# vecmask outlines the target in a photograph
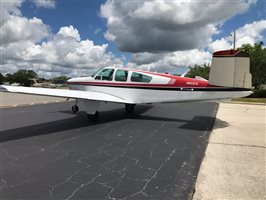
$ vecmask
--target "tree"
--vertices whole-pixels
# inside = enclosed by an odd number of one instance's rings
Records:
[[[202,65],[195,65],[194,67],[190,67],[190,69],[186,76],[186,77],[193,78],[196,76],[199,76],[203,78],[208,80],[209,78],[210,66],[206,64]]]
[[[39,78],[38,81],[39,82],[43,83],[41,82],[47,82],[48,80],[43,77],[41,78]]]
[[[6,82],[13,83],[13,75],[9,73],[7,75],[6,73],[5,80]]]
[[[260,89],[261,86],[266,83],[266,49],[264,48],[262,48],[263,43],[262,42],[258,44],[256,44],[253,46],[249,44],[245,44],[240,47],[239,50],[243,51],[249,54],[250,56],[250,71],[252,75],[252,84],[256,89]]]
[[[52,79],[51,78],[51,82],[54,84],[65,84],[69,78],[65,76],[58,76],[60,77],[56,77]]]
[[[0,84],[4,84],[3,83],[5,80],[5,78],[2,74],[1,72],[0,74]]]
[[[32,70],[27,70],[21,69],[23,70],[20,70],[14,73],[12,77],[12,81],[9,82],[16,82],[20,84],[21,85],[26,86],[30,86],[32,84],[32,80],[30,80],[34,78],[37,79],[38,77],[37,73],[36,73]]]

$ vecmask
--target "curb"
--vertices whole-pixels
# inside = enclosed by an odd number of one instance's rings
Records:
[[[224,101],[220,103],[234,104],[238,104],[253,105],[260,105],[265,106],[266,104],[266,103],[262,103],[252,102],[248,102],[234,101]]]

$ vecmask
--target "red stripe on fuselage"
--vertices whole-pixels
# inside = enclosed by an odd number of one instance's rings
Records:
[[[159,87],[170,88],[182,87],[195,88],[212,87],[216,87],[208,84],[209,83],[201,84],[200,83],[196,85],[194,83],[192,84],[176,84],[178,83],[172,84],[139,84],[125,83],[107,82],[108,83],[104,82],[68,82],[69,85],[73,84],[74,85],[84,85],[91,86],[89,85],[96,86],[116,86],[133,87],[150,87],[157,88],[155,87],[161,88]]]
[[[168,87],[170,86],[166,84],[143,84],[125,83],[109,82],[100,82],[96,81],[94,82],[68,82],[69,85],[73,84],[80,85],[86,85],[90,86],[88,85],[99,86],[97,85],[102,86],[123,86],[128,87],[132,86],[137,87]],[[172,85],[169,87],[173,87],[173,85]]]

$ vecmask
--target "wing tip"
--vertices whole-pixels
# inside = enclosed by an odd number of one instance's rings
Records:
[[[3,92],[7,92],[8,90],[3,86],[5,85],[0,85],[0,91]]]

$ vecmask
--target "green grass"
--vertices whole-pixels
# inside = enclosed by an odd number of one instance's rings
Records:
[[[232,99],[232,101],[243,102],[249,102],[262,103],[266,103],[266,98],[234,98],[236,99]]]

